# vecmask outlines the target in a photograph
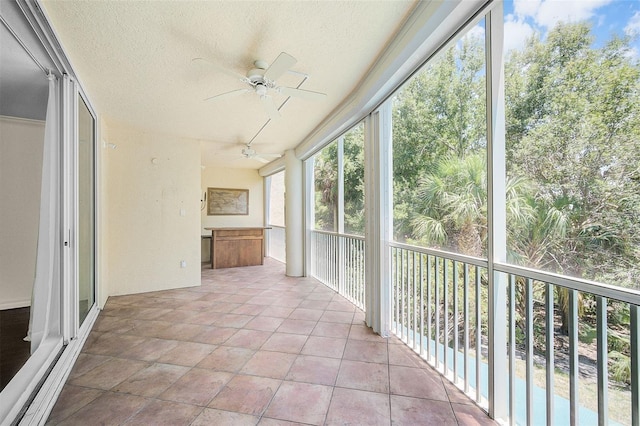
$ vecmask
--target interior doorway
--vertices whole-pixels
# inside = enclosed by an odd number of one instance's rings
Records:
[[[0,322],[0,391],[2,391],[30,357],[31,349],[28,334],[37,253],[44,136],[48,94],[48,81],[42,69],[36,64],[6,25],[0,25],[0,135],[0,224]]]

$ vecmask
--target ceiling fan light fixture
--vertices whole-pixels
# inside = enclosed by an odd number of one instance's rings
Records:
[[[255,86],[256,93],[261,97],[266,96],[267,94],[267,87],[263,84],[260,83]]]
[[[250,158],[256,155],[257,154],[256,151],[249,147],[245,147],[247,148],[243,148],[242,153],[245,158]]]

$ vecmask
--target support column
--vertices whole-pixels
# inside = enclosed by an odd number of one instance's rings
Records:
[[[389,336],[391,328],[391,263],[389,243],[392,237],[392,220],[391,211],[392,189],[391,125],[391,106],[388,101],[381,108],[365,120],[365,145],[364,149],[365,159],[365,234],[366,240],[365,255],[366,269],[365,273],[366,297],[365,303],[366,313],[366,324],[383,337]]]
[[[340,234],[344,234],[344,136],[340,136],[337,141],[337,178],[338,190],[337,223],[336,231]],[[346,250],[345,238],[339,236],[337,240],[337,245],[338,291],[341,294],[345,294],[345,272],[346,264],[345,260]]]
[[[263,179],[263,189],[264,211],[263,220],[264,226],[270,226],[270,216],[271,194],[270,187],[271,189],[271,176],[268,176]],[[271,233],[271,229],[266,229],[264,236],[264,251],[265,257],[269,257],[271,255],[270,251]]]
[[[507,409],[507,342],[506,321],[507,317],[506,306],[507,280],[505,274],[494,270],[494,262],[506,262],[506,204],[505,125],[504,82],[503,47],[503,2],[497,2],[495,7],[486,16],[486,35],[485,39],[487,76],[486,96],[487,116],[487,167],[488,207],[487,212],[488,234],[488,273],[489,281],[488,296],[489,300],[488,319],[489,361],[489,413],[492,418],[506,420],[508,416]]]
[[[314,248],[312,245],[312,235],[311,231],[315,228],[315,192],[314,169],[315,159],[312,157],[303,162],[303,172],[304,178],[303,183],[304,193],[303,191],[304,204],[303,209],[304,221],[303,225],[305,233],[304,244],[305,242],[304,267],[304,276],[312,276],[315,272],[313,268],[312,256],[314,256]]]
[[[285,153],[285,186],[286,196],[285,205],[286,209],[285,213],[286,231],[286,276],[299,277],[304,275],[304,229],[303,172],[302,161],[297,158],[293,150],[287,150]]]

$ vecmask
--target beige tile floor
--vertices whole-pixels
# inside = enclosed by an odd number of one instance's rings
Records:
[[[48,420],[49,424],[74,425],[120,424],[141,425],[289,425],[298,424],[329,425],[474,425],[495,424],[479,408],[396,338],[383,339],[364,326],[364,313],[329,288],[311,278],[286,278],[282,263],[267,259],[264,266],[220,270],[202,269],[202,286],[127,296],[111,297],[99,317]]]

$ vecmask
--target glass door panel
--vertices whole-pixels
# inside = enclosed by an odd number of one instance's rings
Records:
[[[79,139],[78,148],[78,233],[77,237],[78,247],[78,286],[79,324],[81,325],[95,301],[95,196],[94,192],[95,184],[94,178],[95,174],[95,121],[83,99],[79,96],[78,109],[78,135]]]

